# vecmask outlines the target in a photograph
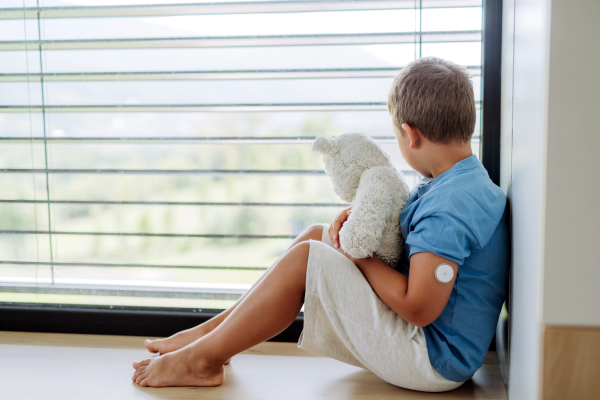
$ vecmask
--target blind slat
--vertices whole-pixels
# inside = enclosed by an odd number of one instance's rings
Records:
[[[85,205],[143,205],[186,206],[218,206],[251,207],[292,207],[296,208],[311,207],[346,207],[350,204],[340,203],[280,203],[264,202],[260,203],[254,202],[182,202],[156,201],[108,201],[60,200],[0,200],[0,203],[17,204],[62,204]]]
[[[77,267],[89,267],[112,268],[142,268],[165,269],[182,269],[231,270],[254,271],[263,271],[267,269],[267,267],[241,266],[215,266],[193,265],[150,264],[140,263],[104,263],[100,262],[58,261],[50,261],[4,260],[0,260],[0,264],[11,265],[33,265],[48,266],[52,265],[56,266]]]
[[[384,33],[349,34],[284,35],[254,36],[207,37],[147,38],[98,39],[76,40],[38,40],[16,41],[0,41],[0,50],[4,51],[27,50],[35,50],[40,48],[44,50],[101,49],[163,48],[190,47],[254,47],[277,46],[303,46],[326,45],[355,44],[379,44],[412,43],[420,41],[424,43],[451,42],[474,42],[481,41],[481,30],[469,30],[467,31],[458,31],[442,32],[436,31]]]
[[[67,142],[105,142],[128,143],[153,142],[206,142],[212,144],[278,144],[309,144],[313,142],[316,137],[312,136],[306,137],[253,137],[249,136],[243,137],[111,137],[108,136],[104,137],[8,137],[0,137],[0,141],[36,141]],[[396,139],[394,136],[372,136],[370,137],[380,142],[391,143],[395,143]]]
[[[324,175],[326,172],[319,170],[216,170],[211,170],[189,169],[184,170],[154,169],[26,169],[22,169],[2,168],[0,173],[4,173],[15,174],[24,173],[28,174],[32,173],[57,174],[132,174],[136,175],[143,174],[178,174],[176,175],[185,174],[220,176],[243,175]]]
[[[290,111],[383,111],[387,110],[387,103],[379,102],[369,102],[365,103],[300,103],[278,104],[169,104],[165,105],[149,104],[91,105],[45,105],[43,108],[41,105],[23,106],[1,105],[0,112],[40,112],[44,111],[49,112],[142,112],[146,111],[151,112],[189,112],[193,111],[214,112],[267,112]]]
[[[43,78],[45,82],[52,81],[118,81],[141,80],[255,80],[278,79],[327,79],[350,78],[393,77],[403,68],[390,67],[388,68],[358,68],[336,69],[308,69],[286,70],[259,70],[183,71],[152,71],[98,72],[44,73],[16,73],[0,74],[0,82],[14,82],[39,81]],[[480,75],[480,66],[467,66],[473,76]]]
[[[88,232],[78,231],[52,231],[30,230],[0,230],[0,235],[56,235],[79,236],[111,236],[134,237],[149,237],[172,238],[198,238],[221,239],[293,239],[298,235],[294,234],[274,235],[233,234],[186,234],[164,233],[130,232],[96,232],[92,231]]]
[[[162,112],[188,112],[192,111],[215,112],[226,112],[230,111],[241,112],[272,112],[295,111],[387,111],[387,104],[384,102],[368,102],[364,103],[300,103],[278,104],[173,104],[166,105],[146,104],[96,105],[47,105],[43,107],[39,105],[25,106],[0,105],[0,113],[27,112],[137,112],[143,111]],[[481,102],[476,102],[478,108]]]
[[[394,9],[413,9],[417,3],[413,0],[302,0],[300,1],[274,1],[238,2],[182,4],[175,5],[169,4],[128,5],[116,6],[80,6],[58,7],[32,7],[23,9],[11,8],[0,8],[0,19],[10,19],[37,18],[39,13],[40,18],[64,18],[158,16],[196,15],[211,14],[285,13],[290,12],[333,11],[377,10]],[[480,0],[425,0],[421,2],[423,8],[477,7],[482,5]]]
[[[218,290],[205,288],[191,289],[185,287],[175,288],[146,287],[130,286],[118,286],[79,284],[44,283],[28,284],[24,282],[9,283],[0,281],[0,292],[19,293],[56,294],[98,296],[137,297],[176,298],[201,299],[226,300],[237,300],[246,291],[238,289],[224,289]]]

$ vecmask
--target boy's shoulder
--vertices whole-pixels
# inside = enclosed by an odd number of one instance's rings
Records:
[[[440,210],[451,212],[463,213],[466,211],[474,211],[471,207],[489,212],[499,212],[503,211],[505,205],[506,199],[502,190],[492,182],[486,170],[477,159],[469,168],[463,168],[456,171],[438,184],[431,192],[436,194],[437,199],[436,204]]]
[[[479,160],[474,155],[455,164],[455,165],[436,179],[426,178],[421,179],[413,189],[415,196],[431,207],[444,211],[450,212],[457,206],[464,204],[477,204],[481,207],[488,208],[504,208],[505,196],[502,190],[491,181],[487,172]]]
[[[486,170],[476,157],[472,156],[458,163],[445,173],[439,176],[436,180],[424,179],[414,189],[419,200],[418,212],[413,216],[419,219],[434,215],[441,215],[458,220],[469,228],[482,246],[488,241],[501,219],[506,206],[506,198],[502,190],[492,182]]]

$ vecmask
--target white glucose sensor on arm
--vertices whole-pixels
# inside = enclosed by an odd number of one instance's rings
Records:
[[[435,272],[435,277],[438,282],[443,283],[448,283],[452,280],[454,275],[454,271],[452,267],[448,264],[443,263],[437,266]]]

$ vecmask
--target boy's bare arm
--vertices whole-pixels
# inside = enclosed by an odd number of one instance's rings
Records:
[[[380,299],[394,311],[407,321],[417,326],[424,327],[435,321],[445,308],[451,293],[458,270],[458,264],[430,252],[412,254],[410,261],[410,278],[404,275],[386,264],[375,256],[363,259],[354,259],[347,254],[345,255],[356,264]],[[449,282],[444,284],[439,282],[435,279],[435,268],[442,263],[447,263],[454,269],[453,279]]]

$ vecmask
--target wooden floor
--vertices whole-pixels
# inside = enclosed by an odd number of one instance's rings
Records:
[[[484,365],[471,380],[455,391],[444,393],[424,393],[401,389],[385,382],[370,372],[330,359],[314,355],[297,348],[294,343],[264,343],[235,357],[225,371],[225,384],[215,388],[142,388],[131,381],[133,361],[148,358],[149,354],[143,347],[143,338],[135,337],[7,332],[0,332],[0,398],[9,400],[24,399],[98,400],[143,399],[152,400],[189,399],[226,400],[357,399],[459,399],[504,400],[508,399],[495,354],[490,353]]]

